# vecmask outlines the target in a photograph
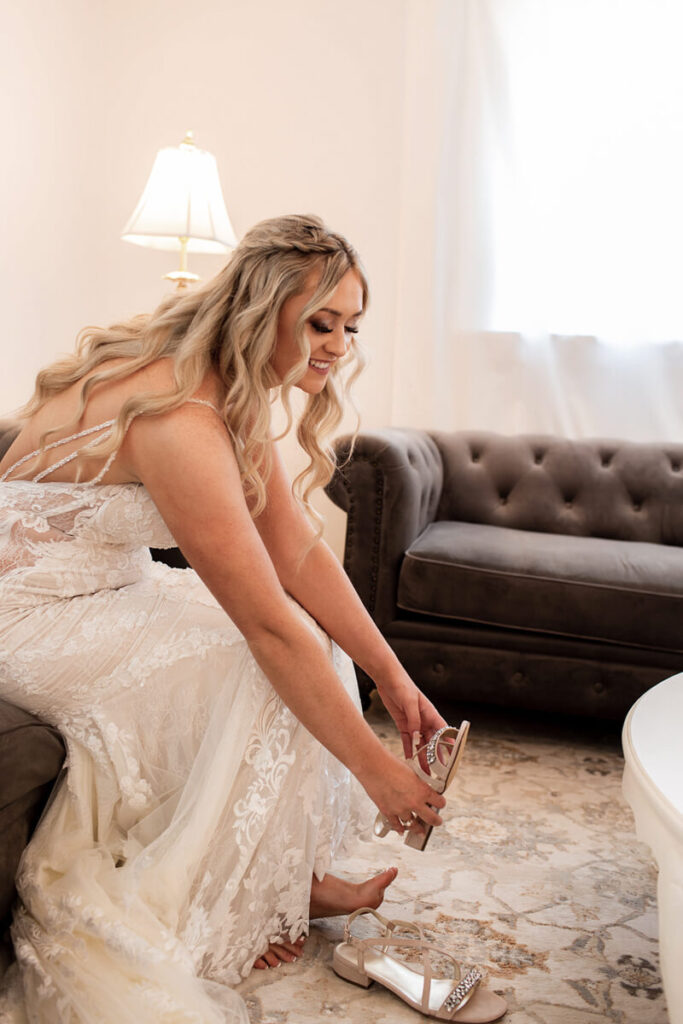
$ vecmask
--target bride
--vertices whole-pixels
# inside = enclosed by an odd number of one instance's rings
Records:
[[[41,371],[20,432],[0,466],[0,695],[58,727],[66,740],[68,772],[22,859],[12,934],[17,957],[4,994],[4,1019],[37,1022],[247,1022],[246,1008],[232,987],[254,967],[264,968],[297,958],[311,918],[379,905],[394,868],[356,886],[328,872],[345,832],[358,824],[365,792],[396,830],[439,824],[445,800],[380,743],[360,713],[352,659],[372,678],[411,755],[415,733],[425,742],[446,723],[408,677],[373,624],[309,515],[311,491],[328,480],[334,465],[321,437],[340,422],[344,371],[361,369],[355,336],[367,304],[367,284],[354,249],[315,217],[289,216],[262,222],[245,235],[223,270],[202,288],[165,300],[153,314],[85,333],[78,351]],[[296,500],[270,431],[270,407],[278,388],[287,413],[292,386],[309,395],[297,432],[311,463]],[[175,570],[151,561],[149,547],[180,546],[193,570]]]

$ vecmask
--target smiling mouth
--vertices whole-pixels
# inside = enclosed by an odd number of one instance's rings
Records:
[[[309,366],[317,372],[320,373],[327,373],[332,365],[332,361],[324,361],[309,359]]]

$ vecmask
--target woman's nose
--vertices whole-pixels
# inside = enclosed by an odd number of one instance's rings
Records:
[[[328,337],[324,346],[327,351],[339,357],[345,355],[349,348],[350,340],[343,326],[335,327],[333,332]]]

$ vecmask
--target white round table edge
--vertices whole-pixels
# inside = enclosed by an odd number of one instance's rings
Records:
[[[680,764],[683,779],[683,717],[675,714],[679,702],[683,707],[683,673],[664,681],[645,693],[631,708],[624,723],[622,738],[625,761],[623,784],[624,795],[633,810],[638,838],[650,846],[659,870],[658,885],[659,935],[661,970],[671,1024],[683,1024],[683,867],[683,798],[679,808],[675,786],[671,786],[671,768],[676,773]],[[644,735],[643,726],[650,729],[652,743],[639,745],[638,740]],[[659,778],[667,786],[668,796],[657,784],[652,772],[659,772]],[[639,729],[633,728],[637,717]]]

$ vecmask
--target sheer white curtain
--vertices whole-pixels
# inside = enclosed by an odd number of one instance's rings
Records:
[[[662,0],[407,0],[405,116],[397,357],[393,394],[393,422],[436,427],[476,427],[504,431],[538,430],[574,436],[598,435],[637,439],[682,439],[683,435],[683,67],[677,52],[683,30],[683,4]]]

